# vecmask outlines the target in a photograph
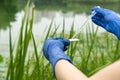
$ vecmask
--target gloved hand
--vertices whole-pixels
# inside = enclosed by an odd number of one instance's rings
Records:
[[[46,40],[44,44],[43,49],[44,56],[45,56],[47,60],[49,60],[52,66],[52,69],[55,76],[55,70],[54,72],[55,66],[56,64],[59,60],[64,59],[70,62],[71,64],[72,62],[68,56],[63,52],[66,50],[67,50],[67,46],[69,46],[70,42],[69,40],[62,38],[51,38],[47,40]]]
[[[92,21],[96,24],[102,27],[109,32],[110,32],[117,36],[118,39],[120,39],[120,18],[117,13],[114,12],[114,11],[102,8],[98,7],[94,7],[93,6],[92,11],[96,12],[94,13],[96,14],[92,16]]]

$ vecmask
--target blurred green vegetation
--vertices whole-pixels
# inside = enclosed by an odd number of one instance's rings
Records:
[[[0,55],[0,62],[3,62],[3,57],[4,56]]]
[[[18,1],[16,0],[0,0],[0,3],[7,4],[14,4]]]
[[[52,10],[50,9],[55,10],[62,10],[63,12],[74,11],[76,13],[81,13],[82,12],[89,13],[91,8],[94,6],[101,6],[102,7],[111,9],[117,12],[120,12],[119,7],[120,9],[119,1],[120,3],[120,0],[113,0],[115,1],[111,0],[31,0],[35,3],[36,7],[36,8],[41,9],[45,10],[43,9]]]
[[[1,0],[0,3],[0,29],[6,29],[9,25],[10,27],[10,22],[13,21],[15,21],[15,13],[17,12],[17,8],[16,4],[17,0]]]
[[[15,21],[15,14],[17,11],[17,9],[15,5],[4,4],[0,3],[0,29],[6,29],[9,25],[10,27],[10,22],[13,21]]]
[[[55,10],[60,10],[65,13],[71,11],[75,13],[75,14],[78,13],[85,13],[89,14],[92,7],[95,6],[100,6],[106,8],[111,9],[115,11],[120,13],[120,4],[119,6],[120,0],[32,0],[30,1],[34,3],[36,7],[35,9],[40,10],[50,10],[48,11]],[[6,29],[9,25],[10,27],[10,22],[13,21],[15,21],[15,15],[18,11],[23,10],[23,9],[25,6],[28,0],[1,0],[0,3],[0,29]]]

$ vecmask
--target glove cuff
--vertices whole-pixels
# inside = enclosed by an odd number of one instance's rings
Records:
[[[56,78],[55,71],[55,67],[57,62],[62,59],[66,60],[72,64],[73,64],[70,58],[62,51],[61,50],[58,54],[58,56],[57,54],[54,58],[50,58],[50,61],[52,68],[53,73]]]

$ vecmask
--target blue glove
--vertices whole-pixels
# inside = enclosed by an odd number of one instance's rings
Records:
[[[92,9],[92,13],[94,10],[95,14],[95,15],[92,16],[92,21],[96,24],[102,27],[109,32],[110,32],[117,36],[118,39],[120,39],[120,18],[117,13],[114,12],[114,11],[102,8],[98,7],[93,7]]]
[[[59,60],[64,59],[70,62],[71,64],[72,62],[68,56],[63,52],[66,50],[67,50],[67,46],[69,46],[70,42],[70,41],[63,38],[51,38],[47,40],[46,40],[44,44],[43,49],[44,56],[45,56],[47,60],[49,60],[52,66],[52,69],[55,76],[55,70],[54,72],[55,66],[56,64]]]

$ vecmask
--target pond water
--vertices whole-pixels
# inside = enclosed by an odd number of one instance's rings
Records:
[[[69,31],[71,26],[73,22],[74,19],[74,21],[75,31],[79,31],[80,27],[81,26],[82,26],[85,21],[90,17],[84,13],[74,14],[74,12],[70,12],[64,13],[61,11],[48,11],[44,10],[46,11],[35,10],[34,22],[33,27],[33,32],[36,40],[38,41],[45,35],[43,35],[46,28],[50,24],[53,17],[54,17],[54,22],[56,25],[60,25],[60,29],[59,27],[58,32],[60,32],[62,28],[63,20],[63,16],[65,19],[65,31],[67,32]],[[0,30],[0,56],[1,54],[4,58],[4,62],[0,64],[0,72],[3,72],[1,73],[0,74],[2,76],[4,76],[1,78],[0,79],[4,79],[4,77],[5,76],[7,71],[6,72],[7,68],[6,59],[10,58],[9,57],[9,26],[8,28],[4,30],[5,29]],[[18,12],[15,15],[15,21],[10,21],[12,36],[13,43],[15,43],[18,37],[20,28],[21,26],[21,22],[24,15],[24,11],[22,10]],[[102,32],[102,29],[101,30]]]
[[[60,32],[62,28],[63,18],[64,16],[65,20],[65,30],[66,32],[69,31],[72,24],[74,18],[74,21],[75,31],[79,31],[80,27],[81,26],[82,26],[84,22],[88,19],[89,16],[84,13],[80,14],[82,13],[78,14],[74,14],[74,12],[71,12],[63,13],[60,11],[48,11],[44,10],[46,11],[35,10],[34,22],[33,27],[33,31],[34,35],[37,40],[41,39],[44,35],[43,36],[44,32],[44,31],[49,24],[50,24],[53,17],[54,17],[54,22],[56,25],[60,25],[60,29],[59,27],[58,32]],[[4,56],[4,57],[8,57],[9,55],[8,56],[9,50],[9,28],[5,29],[7,30],[0,30],[0,54]],[[11,21],[10,24],[11,25],[12,37],[13,43],[16,42],[16,38],[18,38],[19,32],[19,31],[21,24],[22,18],[24,14],[24,13],[23,9],[22,11],[16,13],[15,16],[15,21]],[[99,30],[99,32],[103,31],[104,30]]]
[[[60,11],[43,11],[35,10],[34,22],[33,27],[33,31],[36,41],[39,41],[44,35],[43,36],[44,31],[49,24],[50,24],[53,17],[54,17],[54,22],[55,20],[56,25],[60,25],[60,27],[58,31],[59,33],[61,30],[61,29],[63,21],[63,16],[65,16],[65,26],[66,32],[69,31],[72,24],[74,18],[74,14],[73,12],[69,12],[65,14]],[[9,60],[9,28],[5,29],[7,30],[0,30],[0,56],[1,54],[4,58],[4,62],[2,63],[0,63],[0,75],[3,76],[4,77],[6,74],[7,66],[6,62],[9,62],[5,60]],[[11,27],[12,37],[13,43],[15,43],[18,37],[21,24],[22,18],[24,14],[24,13],[23,9],[22,11],[16,13],[15,16],[15,21],[11,21],[10,23]],[[85,22],[88,17],[87,15],[83,13],[84,14],[77,14],[76,13],[74,22],[75,26],[75,30],[77,31],[78,27],[79,29],[81,25]],[[3,79],[2,77],[0,79]]]

